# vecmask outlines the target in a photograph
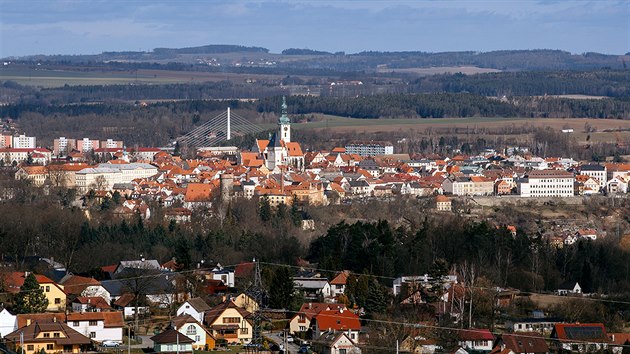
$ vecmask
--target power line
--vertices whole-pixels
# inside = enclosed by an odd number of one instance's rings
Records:
[[[358,275],[359,276],[363,275],[368,277],[380,279],[393,280],[398,279],[397,277],[373,275],[354,272],[346,270],[334,270],[319,268],[304,266],[296,266],[292,265],[282,264],[267,262],[261,262],[261,264],[299,269],[307,269],[324,272],[334,273],[347,272],[350,274]],[[531,294],[548,296],[557,297],[565,299],[572,299],[589,301],[624,304],[630,305],[630,301],[615,300],[598,298],[586,297],[569,297],[561,295],[544,293],[538,292],[523,292],[526,293]],[[496,291],[497,289],[492,287],[470,286],[465,286],[465,287],[474,289],[492,291]]]

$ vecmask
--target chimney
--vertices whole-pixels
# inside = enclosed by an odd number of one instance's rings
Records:
[[[53,316],[53,322],[56,323],[57,321],[57,317],[55,316]]]
[[[28,327],[31,323],[31,320],[32,319],[28,318],[26,320],[26,324]]]
[[[342,306],[339,311],[340,314],[343,314],[344,310]]]

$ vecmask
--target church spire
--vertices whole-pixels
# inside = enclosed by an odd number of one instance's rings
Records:
[[[287,114],[287,109],[286,98],[287,97],[283,96],[283,102],[281,108],[281,115],[279,119],[278,124],[282,125],[285,124],[290,124],[290,119]]]

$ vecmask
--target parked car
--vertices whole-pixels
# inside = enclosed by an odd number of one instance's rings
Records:
[[[102,347],[119,347],[120,345],[120,343],[116,341],[112,340],[103,340],[101,344]]]
[[[303,345],[299,347],[298,353],[303,354],[311,354],[312,352],[311,347],[307,345]]]
[[[287,333],[286,338],[287,343],[293,343],[294,341],[294,339],[292,335],[288,334]]]

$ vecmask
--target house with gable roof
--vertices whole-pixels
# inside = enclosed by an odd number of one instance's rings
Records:
[[[125,325],[122,312],[117,311],[115,312],[86,312],[82,313],[78,312],[68,313],[66,317],[66,322],[72,329],[93,340],[98,341],[111,340],[121,343],[123,336],[123,328]]]
[[[361,354],[362,352],[356,342],[351,339],[346,332],[327,332],[318,337],[314,347],[317,353],[328,354]]]
[[[546,339],[541,334],[534,332],[529,332],[525,333],[506,333],[499,335],[490,354],[496,354],[509,352],[515,354],[544,354],[550,352]]]
[[[171,321],[174,329],[185,335],[194,341],[192,344],[193,349],[206,351],[214,348],[216,344],[216,340],[208,330],[198,321],[189,314],[175,316]]]
[[[212,308],[200,297],[189,299],[182,304],[177,310],[176,316],[189,315],[193,318],[200,323],[204,323],[204,316],[207,311]]]
[[[332,296],[335,297],[339,295],[344,294],[346,287],[348,277],[350,273],[349,271],[344,271],[340,272],[330,281],[331,291]]]
[[[204,316],[205,324],[209,329],[213,337],[217,340],[223,339],[229,343],[235,343],[242,344],[251,342],[253,334],[253,324],[251,321],[251,313],[242,308],[237,306],[233,301],[227,300],[207,311]]]
[[[344,304],[328,303],[322,303],[311,302],[303,304],[298,312],[293,316],[289,322],[289,332],[292,333],[306,332],[310,329],[312,324],[312,320],[319,312],[324,311],[347,309]]]
[[[467,329],[458,331],[458,344],[462,347],[467,350],[490,352],[493,348],[494,336],[489,329]]]
[[[313,316],[311,327],[313,331],[313,338],[320,338],[324,333],[342,332],[348,335],[348,338],[355,342],[359,342],[359,336],[361,329],[361,324],[358,316],[344,307],[336,310],[323,310]]]
[[[550,337],[551,339],[551,349],[558,351],[567,351],[575,353],[593,352],[607,349],[610,341],[603,323],[556,323]]]
[[[78,353],[87,351],[92,342],[89,338],[76,331],[60,321],[51,321],[49,322],[32,322],[25,326],[19,328],[15,331],[6,335],[4,338],[12,347],[17,348],[17,346],[22,345],[23,354],[35,354],[43,351],[51,353]]]

